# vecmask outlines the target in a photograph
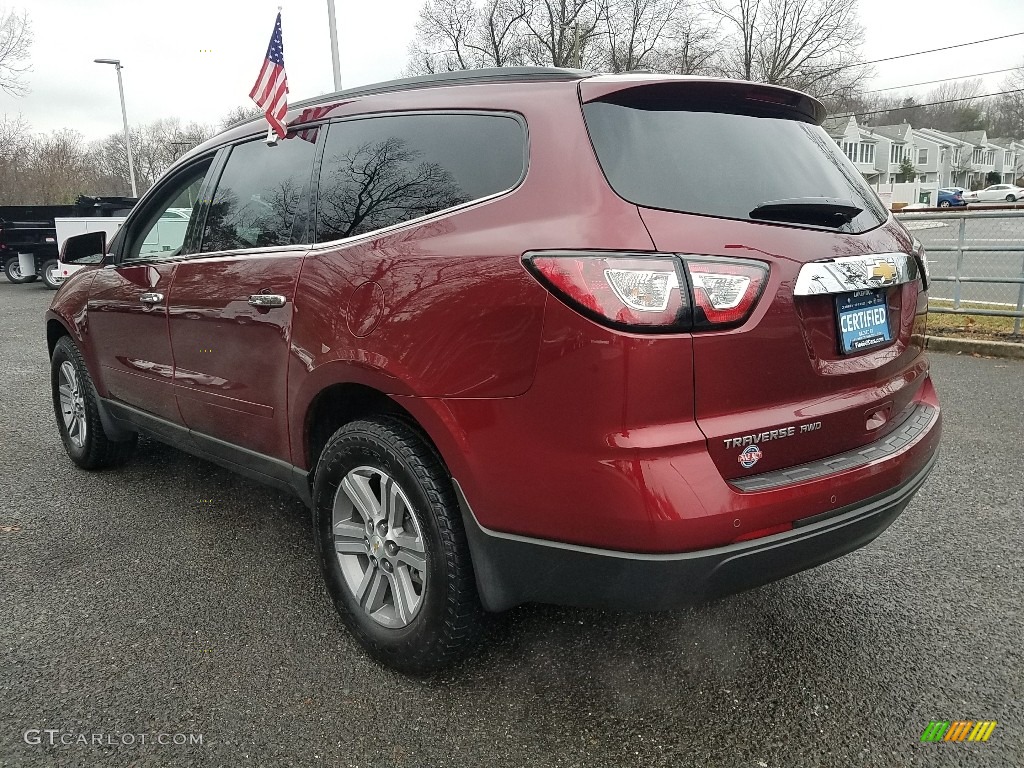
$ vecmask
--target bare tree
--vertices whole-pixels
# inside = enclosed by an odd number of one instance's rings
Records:
[[[263,110],[256,106],[251,104],[244,104],[236,107],[229,111],[221,120],[219,124],[220,130],[224,130],[236,124],[244,122],[264,114]]]
[[[707,9],[710,14],[718,17],[730,29],[724,42],[728,47],[728,51],[723,51],[722,64],[725,74],[747,80],[757,80],[756,62],[757,50],[760,40],[759,16],[761,0],[737,0],[731,3],[726,0],[708,0]]]
[[[604,21],[604,42],[607,47],[607,68],[614,73],[642,69],[656,69],[663,64],[664,51],[670,39],[679,33],[678,19],[685,13],[686,0],[608,0]]]
[[[1024,64],[1015,70],[1002,82],[999,90],[1003,92],[1010,92],[996,98],[992,106],[990,118],[992,135],[1024,138]]]
[[[980,130],[986,127],[982,104],[984,85],[981,79],[971,79],[954,82],[943,83],[925,95],[920,101],[925,105],[935,105],[921,107],[917,116],[918,124],[934,128],[938,130],[954,132]]]
[[[617,72],[644,69],[685,74],[719,72],[712,62],[717,54],[716,31],[705,18],[691,11],[692,0],[425,0],[411,45],[405,74],[425,74],[462,69],[528,65],[578,67]]]
[[[605,0],[521,0],[524,13],[524,24],[528,31],[525,36],[524,47],[530,64],[599,69],[603,56],[599,46],[594,44],[601,38],[608,12]]]
[[[33,141],[28,124],[21,115],[14,117],[3,115],[0,119],[0,204],[25,204],[32,201],[26,196],[26,182],[30,168]]]
[[[23,183],[29,200],[34,204],[71,204],[87,188],[94,173],[93,161],[81,134],[69,129],[62,129],[51,134],[36,136],[30,151],[30,164]]]
[[[31,24],[27,11],[8,10],[0,5],[0,89],[13,96],[23,96],[29,91],[24,75],[32,69],[29,64],[30,50],[33,39]]]
[[[717,62],[719,54],[718,30],[701,17],[687,10],[673,17],[663,45],[651,58],[654,71],[688,75],[713,75],[722,74]]]
[[[121,131],[89,144],[77,132],[66,129],[47,134],[33,135],[29,126],[22,117],[1,116],[0,121],[0,204],[65,204],[74,202],[79,195],[128,195],[130,187],[124,136]],[[211,126],[194,122],[183,126],[177,118],[159,120],[132,129],[132,145],[140,191],[147,189],[180,157],[212,136],[215,129]]]
[[[807,91],[823,99],[833,99],[855,91],[867,74],[861,55],[864,33],[858,20],[856,0],[707,0],[707,12],[723,21],[724,32],[722,68],[728,75],[745,79],[787,86]]]
[[[410,74],[422,74],[473,68],[483,66],[475,61],[469,46],[470,38],[475,34],[478,18],[477,11],[472,0],[427,0],[420,12],[420,17],[416,25],[416,36],[410,47],[410,62],[408,68]]]
[[[213,136],[214,130],[211,126],[195,123],[191,123],[183,127],[177,118],[170,118],[131,128],[131,139],[137,184],[140,193],[151,187],[167,168],[188,151]],[[130,189],[127,156],[123,132],[116,132],[93,147],[100,176],[122,180],[121,194],[125,194]]]
[[[483,66],[491,66],[498,67],[522,65],[525,60],[522,35],[523,23],[527,13],[527,7],[518,0],[490,0],[477,13],[478,23],[473,36],[468,44],[469,48],[477,54]]]
[[[487,0],[479,6],[472,0],[427,0],[421,11],[416,27],[416,35],[409,48],[410,58],[406,70],[407,74],[426,74],[464,69],[521,65],[530,61],[525,52],[525,17],[528,10],[521,0]]]

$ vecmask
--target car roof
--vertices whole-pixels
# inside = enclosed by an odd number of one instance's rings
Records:
[[[640,85],[658,82],[720,83],[734,86],[745,81],[703,76],[660,74],[643,71],[605,74],[585,70],[554,67],[524,66],[460,70],[384,81],[325,94],[289,104],[286,124],[303,110],[368,96],[439,87],[510,83],[569,83],[587,80],[597,84]],[[176,162],[175,166],[186,163],[195,156],[209,150],[269,130],[263,114],[233,124],[202,144],[191,150]],[[825,109],[818,100],[804,93],[782,86],[759,83],[747,84],[766,91],[782,91],[803,97],[815,122],[820,124],[825,116]]]

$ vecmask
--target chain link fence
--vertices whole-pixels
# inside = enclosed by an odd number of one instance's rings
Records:
[[[899,212],[897,217],[909,231],[921,241],[927,252],[932,283],[929,289],[929,313],[1013,318],[1013,336],[1020,336],[1024,319],[1024,210],[970,210],[960,209],[947,212]]]

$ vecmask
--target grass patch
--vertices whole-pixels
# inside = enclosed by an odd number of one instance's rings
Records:
[[[936,313],[930,312],[928,318],[928,333],[932,335],[968,338],[979,338],[1003,341],[1022,341],[1022,336],[1014,334],[1015,318],[980,315]],[[1005,311],[1015,309],[1009,306],[977,302],[962,302],[960,304],[961,310],[982,309]],[[953,300],[929,298],[929,307],[953,307]]]

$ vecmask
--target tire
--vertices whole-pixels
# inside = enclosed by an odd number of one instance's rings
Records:
[[[63,284],[64,280],[56,274],[58,269],[58,262],[56,259],[46,260],[42,266],[42,278],[46,287],[52,290],[57,290]]]
[[[93,470],[116,466],[125,463],[133,453],[137,443],[136,435],[125,441],[113,441],[106,436],[99,417],[98,397],[80,352],[69,336],[64,336],[57,342],[51,360],[51,384],[53,405],[61,439],[67,454],[75,464],[84,469]]]
[[[328,591],[343,622],[371,657],[395,670],[416,675],[431,675],[461,658],[474,646],[482,631],[485,617],[477,592],[469,550],[451,479],[436,453],[414,429],[393,417],[380,417],[353,422],[338,430],[327,443],[316,468],[313,494],[317,520],[316,539],[322,569]]]
[[[4,271],[7,278],[11,283],[20,284],[36,281],[38,275],[23,276],[21,272],[19,257],[14,256],[7,259],[4,264]]]
[[[952,206],[948,200],[945,200],[938,203],[938,207],[943,208],[948,208]]]
[[[1012,203],[1016,202],[1016,198],[1014,195],[1010,194],[1005,197],[1006,202]]]

